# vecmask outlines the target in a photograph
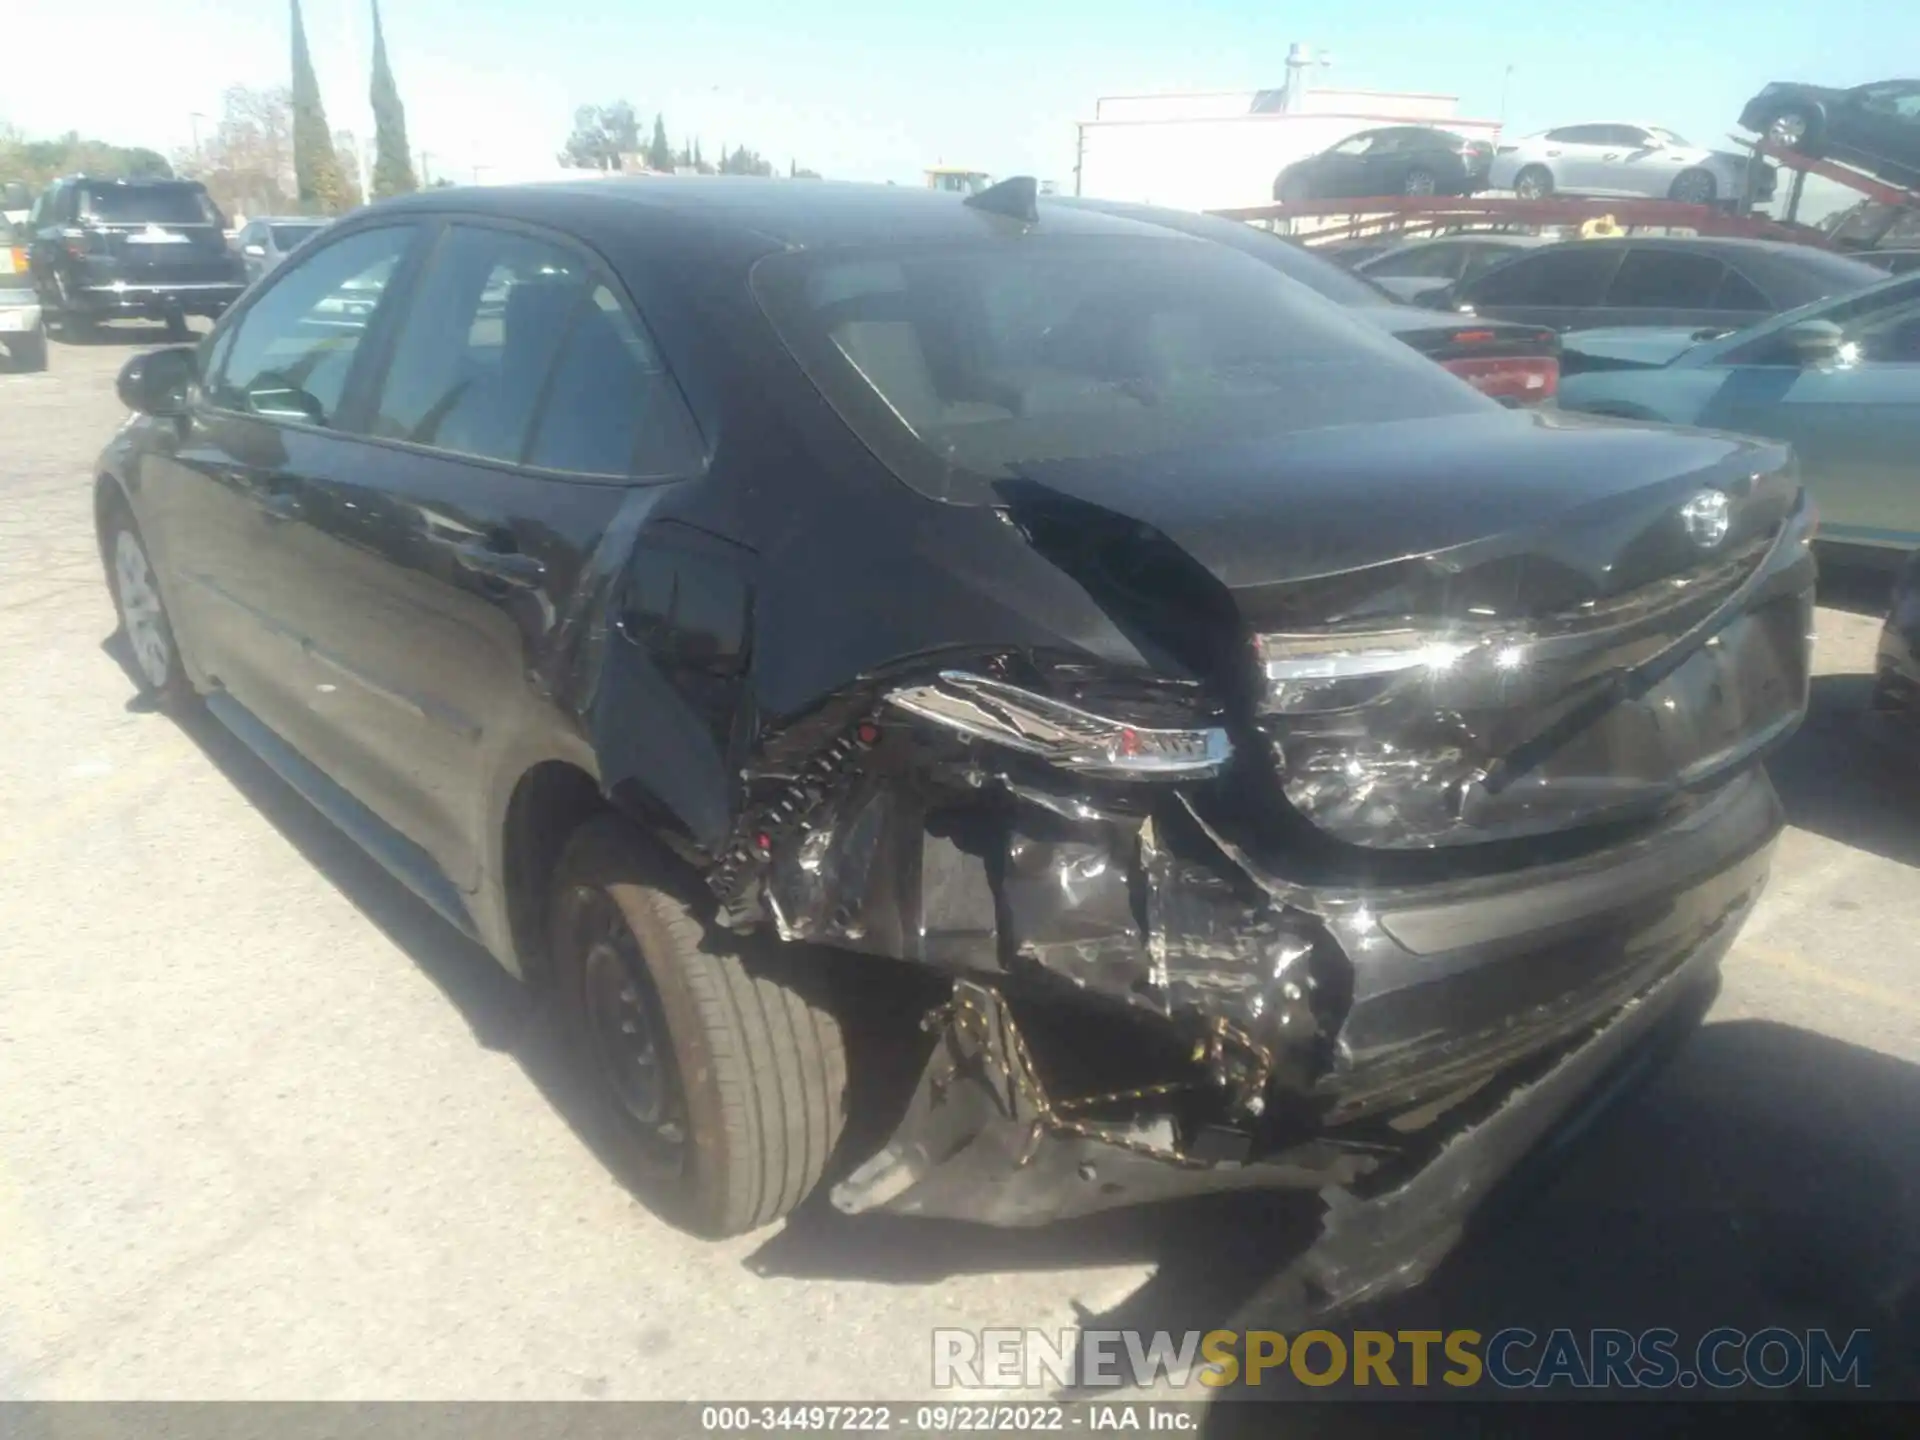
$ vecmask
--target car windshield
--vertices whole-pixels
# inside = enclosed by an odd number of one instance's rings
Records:
[[[323,227],[319,225],[287,225],[277,224],[269,227],[274,247],[283,252],[290,251],[310,238]]]
[[[755,268],[754,286],[767,313],[808,374],[856,432],[908,481],[947,498],[1044,463],[1165,453],[1316,429],[1466,412],[1493,405],[1425,360],[1268,267],[1226,247],[1188,240],[1070,236],[933,248],[897,247],[775,255]]]
[[[116,184],[90,189],[86,194],[84,204],[86,215],[93,220],[110,224],[130,223],[187,224],[193,225],[217,223],[217,215],[205,192],[196,186],[176,184]]]

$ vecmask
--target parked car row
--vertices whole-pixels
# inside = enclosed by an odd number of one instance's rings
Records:
[[[96,467],[100,552],[141,685],[170,706],[210,713],[509,970],[554,993],[623,1164],[663,1213],[705,1235],[748,1231],[790,1211],[830,1173],[854,1086],[891,1125],[826,1182],[836,1207],[1018,1225],[1231,1187],[1334,1189],[1325,1273],[1381,1285],[1417,1273],[1500,1176],[1703,1014],[1722,957],[1761,893],[1782,814],[1763,767],[1807,705],[1813,517],[1781,443],[1498,403],[1421,356],[1395,305],[1340,301],[1341,277],[1285,241],[1138,211],[1038,199],[1029,180],[964,198],[902,188],[663,180],[432,192],[367,207],[302,245],[218,321],[209,342],[131,359],[120,392],[137,414]],[[884,1095],[842,1017],[857,999],[914,1063]],[[1405,310],[1465,349],[1460,316]]]
[[[1273,198],[1279,202],[1392,196],[1467,195],[1490,189],[1509,191],[1526,200],[1559,194],[1667,198],[1700,205],[1762,203],[1774,196],[1777,180],[1774,167],[1747,153],[1713,150],[1693,145],[1669,129],[1637,123],[1596,123],[1563,126],[1504,144],[1463,137],[1441,126],[1396,126],[1363,131],[1283,169],[1274,181]]]
[[[1273,198],[1280,202],[1407,195],[1468,195],[1484,189],[1506,190],[1525,200],[1564,195],[1664,198],[1701,205],[1766,203],[1777,193],[1777,171],[1754,153],[1697,146],[1665,126],[1614,120],[1557,126],[1498,146],[1459,135],[1441,126],[1395,126],[1364,130],[1283,169],[1273,182]],[[1779,82],[1766,85],[1741,111],[1740,125],[1779,145],[1813,157],[1832,157],[1901,186],[1920,186],[1920,80],[1888,80],[1843,89]]]

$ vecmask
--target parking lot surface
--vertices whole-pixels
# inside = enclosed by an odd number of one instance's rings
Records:
[[[112,388],[118,364],[160,333],[127,326],[88,346],[56,343],[46,375],[0,373],[0,1096],[0,1398],[911,1398],[929,1391],[932,1327],[1109,1325],[1175,1330],[1257,1322],[1259,1282],[1283,1264],[1300,1234],[1298,1203],[1255,1197],[1017,1234],[806,1210],[780,1228],[717,1246],[686,1239],[639,1208],[575,1128],[544,1018],[493,963],[413,900],[234,743],[134,706],[91,536],[90,465],[122,413]],[[1390,1303],[1386,1326],[1794,1325],[1869,1328],[1913,1354],[1920,1228],[1920,755],[1902,765],[1863,743],[1855,727],[1879,621],[1872,582],[1847,581],[1819,613],[1814,714],[1774,769],[1792,817],[1769,893],[1734,951],[1712,1020],[1667,1071],[1604,1116],[1536,1189],[1504,1210],[1420,1292]]]

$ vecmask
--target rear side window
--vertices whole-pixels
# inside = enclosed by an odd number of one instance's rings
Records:
[[[195,225],[216,224],[219,218],[217,211],[204,191],[198,187],[175,184],[118,184],[87,189],[83,193],[82,216],[104,224],[166,224]]]
[[[1701,254],[1659,249],[1634,249],[1625,254],[1610,286],[1606,302],[1610,307],[1711,309],[1726,272],[1726,265],[1716,258]]]
[[[1597,306],[1621,254],[1612,248],[1575,244],[1565,248],[1539,251],[1489,271],[1476,282],[1469,298],[1472,304],[1484,306]]]
[[[764,259],[754,272],[754,289],[769,317],[806,372],[853,430],[902,477],[926,492],[961,501],[990,499],[994,481],[1042,474],[1048,467],[1251,443],[1294,432],[1498,408],[1404,346],[1233,248],[1181,239],[1029,235],[952,245],[786,253]]]
[[[353,362],[391,276],[416,236],[415,227],[406,224],[361,231],[279,266],[266,281],[266,288],[221,341],[225,360],[214,366],[207,392],[210,404],[242,413],[321,426],[334,425]]]
[[[380,392],[371,431],[374,436],[517,464],[529,437],[530,424],[576,308],[589,289],[584,260],[556,244],[512,232],[456,224],[445,233],[406,311]]]
[[[674,428],[678,400],[655,349],[606,286],[596,286],[582,303],[562,347],[526,459],[532,466],[575,473],[612,476],[665,473],[673,464],[654,447],[642,446],[645,436]]]

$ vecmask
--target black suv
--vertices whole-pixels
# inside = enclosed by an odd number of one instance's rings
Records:
[[[1811,521],[1787,451],[1767,442],[1505,408],[1344,309],[1233,247],[1034,196],[1031,180],[963,198],[904,188],[692,179],[426,192],[342,219],[266,277],[201,345],[135,357],[120,379],[136,418],[101,456],[95,500],[101,551],[139,678],[168,706],[208,710],[428,902],[530,983],[552,987],[643,1184],[666,1213],[709,1235],[768,1223],[836,1169],[839,1207],[1019,1223],[1245,1185],[1329,1189],[1383,1210],[1346,1232],[1374,1264],[1405,1220],[1428,1256],[1491,1177],[1697,1009],[1764,881],[1781,812],[1759,760],[1798,724],[1807,697]],[[847,1109],[878,1094],[861,1045],[891,1034],[914,1062],[865,1144]]]
[[[112,318],[164,319],[176,334],[184,334],[187,315],[218,317],[247,285],[243,264],[226,242],[223,218],[202,184],[190,180],[104,179],[82,176],[58,180],[41,195],[29,218],[31,269],[46,314],[71,334]]]

